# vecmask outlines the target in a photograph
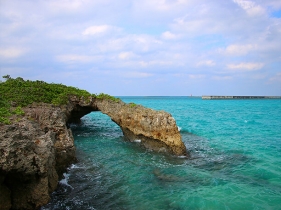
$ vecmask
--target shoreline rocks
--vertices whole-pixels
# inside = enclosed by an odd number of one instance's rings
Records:
[[[9,209],[10,206],[14,209],[35,209],[43,205],[50,200],[49,193],[56,189],[58,180],[58,175],[55,166],[55,151],[54,146],[55,138],[55,134],[51,131],[44,133],[37,124],[24,119],[16,124],[8,125],[1,128],[1,136],[0,134],[1,141],[0,145],[1,151],[1,158],[0,162],[1,170],[1,188],[6,189],[6,193],[1,194],[1,200],[5,200],[6,204],[0,208],[2,209]],[[9,191],[10,196],[7,195]]]
[[[87,99],[71,96],[68,104],[60,107],[42,103],[30,105],[24,108],[25,115],[20,118],[14,117],[12,125],[0,125],[0,209],[37,209],[48,203],[50,198],[49,194],[55,190],[59,179],[68,166],[76,161],[74,141],[71,130],[68,127],[68,123],[79,122],[81,117],[93,111],[100,111],[110,116],[112,120],[120,126],[126,139],[133,142],[137,141],[146,148],[159,152],[166,152],[176,155],[183,155],[188,156],[185,146],[182,141],[178,128],[174,119],[169,113],[162,111],[156,111],[139,105],[133,106],[120,101],[118,102],[107,99],[99,99],[93,98]]]

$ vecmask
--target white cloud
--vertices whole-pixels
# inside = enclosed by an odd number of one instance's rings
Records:
[[[170,12],[176,10],[183,9],[184,6],[188,6],[189,5],[194,1],[190,0],[174,0],[170,1],[164,0],[145,0],[141,1],[135,1],[136,6],[139,6],[139,8],[145,8],[149,10],[159,11],[164,12]]]
[[[189,73],[188,78],[193,79],[202,79],[206,78],[206,75],[200,74],[190,74]]]
[[[161,60],[154,60],[147,62],[148,65],[153,66],[173,66],[175,63],[172,61],[168,60],[164,60],[160,59]]]
[[[126,67],[130,69],[147,69],[152,68],[157,71],[162,68],[169,68],[177,66],[178,67],[182,64],[177,64],[175,61],[171,60],[161,60],[163,59],[157,60],[141,60],[141,57],[136,57],[138,58],[133,60],[131,59],[119,59],[121,60],[120,62],[116,62],[112,61],[112,63],[116,68],[116,66],[121,67]],[[161,72],[164,73],[164,71]]]
[[[259,5],[258,6],[255,2],[247,0],[233,0],[233,2],[235,2],[237,4],[243,9],[251,16],[263,15],[267,13],[266,12],[264,8]]]
[[[116,51],[123,52],[130,51],[136,54],[147,52],[158,49],[162,46],[162,42],[152,36],[147,35],[143,34],[128,34],[118,38],[111,38],[107,39],[102,42],[98,43],[96,47],[98,49],[102,52],[112,52]]]
[[[44,13],[47,10],[48,13],[53,13],[61,15],[61,14],[72,13],[72,14],[83,13],[85,16],[85,12],[89,12],[89,8],[91,13],[92,12],[96,10],[93,10],[98,6],[102,6],[106,5],[110,1],[106,0],[94,0],[96,1],[88,0],[54,0],[42,1],[43,0],[39,1],[39,6],[42,6]],[[32,2],[33,4],[36,2]]]
[[[94,62],[102,59],[102,56],[96,56],[80,55],[71,54],[67,54],[65,55],[60,55],[56,57],[58,61],[66,63],[77,63],[75,62],[81,63],[85,63]]]
[[[91,36],[104,34],[112,32],[113,34],[113,32],[117,32],[121,30],[122,29],[114,26],[108,25],[97,25],[95,26],[91,26],[85,29],[82,33],[84,35],[89,35]]]
[[[121,52],[120,54],[119,52],[118,58],[124,60],[126,60],[138,57],[137,55],[132,52]]]
[[[230,76],[212,76],[211,78],[215,80],[229,80],[234,79]]]
[[[163,33],[162,34],[162,38],[168,40],[172,40],[180,38],[180,35],[175,34],[170,32],[171,31],[167,31]]]
[[[216,62],[212,60],[202,60],[204,61],[200,61],[195,65],[199,67],[202,66],[215,66],[216,64]]]
[[[232,0],[239,5],[239,6],[245,10],[251,9],[252,8],[256,6],[254,2],[246,0]]]
[[[248,63],[231,64],[229,64],[228,63],[227,68],[231,70],[244,71],[255,71],[260,69],[263,68],[264,64],[265,63],[252,63],[248,62]]]
[[[117,76],[127,72],[133,71],[127,74],[128,78],[148,78],[152,73],[156,77],[167,77],[167,81],[173,81],[174,78],[166,75],[181,75],[177,79],[203,78],[212,80],[211,82],[230,79],[235,83],[239,73],[247,72],[247,76],[252,83],[257,82],[264,84],[272,76],[272,81],[277,81],[273,76],[280,67],[281,41],[281,18],[272,18],[272,13],[281,8],[281,0],[234,0],[230,1],[212,0],[146,0],[142,1],[84,0],[54,0],[24,1],[20,0],[6,1],[1,1],[0,20],[0,47],[1,69],[7,68],[24,67],[29,68],[33,75],[38,75],[38,69],[42,70],[41,76],[48,69],[57,69],[58,61],[62,71],[77,72],[81,72],[81,64],[86,69],[96,68],[104,73],[96,76],[113,77],[112,71]],[[30,56],[22,62],[22,59],[11,59],[23,57],[27,51]],[[257,74],[267,73],[265,77]],[[28,46],[28,51],[21,47]],[[236,72],[235,78],[230,77]],[[110,73],[105,75],[105,69]]]
[[[158,67],[161,66],[165,67],[163,66],[172,66],[174,63],[171,61],[159,60],[143,61],[144,60],[135,62],[136,64],[136,66],[144,67],[144,68],[153,66],[157,67],[156,66]]]
[[[207,20],[203,18],[202,17],[197,19],[195,18],[190,18],[189,16],[186,16],[182,17],[174,19],[174,23],[172,27],[175,31],[177,31],[184,32],[185,36],[193,36],[198,33],[203,32],[207,32],[207,34],[209,30],[213,31],[215,29],[209,27],[210,23],[209,24],[210,20]]]
[[[129,78],[145,78],[153,76],[154,75],[149,73],[143,72],[129,71],[131,72],[127,72],[122,74],[121,73],[122,77]]]
[[[256,46],[251,44],[243,45],[236,44],[232,44],[232,45],[227,46],[224,52],[229,55],[237,56],[241,56],[246,55],[250,52],[256,49],[257,48]]]
[[[80,0],[63,0],[59,1],[55,0],[51,0],[51,1],[46,2],[48,6],[49,6],[51,10],[59,11],[60,10],[74,11],[78,9],[82,6],[84,2]]]
[[[26,49],[16,48],[10,47],[12,48],[0,49],[0,57],[2,57],[8,59],[17,58],[23,55],[28,51],[24,50]]]

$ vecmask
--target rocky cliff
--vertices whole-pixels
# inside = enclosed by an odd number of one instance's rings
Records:
[[[75,161],[75,148],[73,142],[72,132],[66,127],[66,115],[61,108],[46,104],[35,104],[29,106],[24,109],[25,113],[25,117],[13,119],[13,125],[0,125],[0,149],[1,153],[0,166],[1,187],[0,198],[0,209],[32,209],[36,209],[48,202],[50,198],[49,194],[56,189],[59,177],[69,164]]]
[[[93,111],[100,111],[106,114],[121,127],[125,137],[130,141],[138,141],[145,147],[149,149],[162,152],[167,152],[176,155],[187,155],[186,149],[183,143],[174,119],[170,114],[163,111],[157,111],[133,104],[126,104],[121,101],[114,101],[106,99],[86,98],[69,97],[69,104],[59,107],[43,103],[30,105],[24,108],[25,114],[23,117],[19,118],[15,116],[10,125],[0,125],[0,209],[37,209],[48,202],[50,198],[49,194],[56,189],[59,178],[68,165],[75,161],[75,153],[74,140],[70,129],[67,128],[68,123],[79,122],[81,117]]]

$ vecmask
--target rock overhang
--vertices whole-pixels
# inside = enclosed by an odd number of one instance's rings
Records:
[[[104,99],[90,98],[85,100],[84,98],[71,97],[70,102],[73,106],[69,119],[79,118],[92,111],[100,111],[110,117],[112,121],[119,125],[126,139],[130,141],[134,141],[138,139],[142,139],[141,144],[147,148],[156,151],[165,151],[174,155],[181,156],[189,156],[189,155],[183,142],[175,120],[170,113],[163,111],[158,111],[135,104],[127,104],[120,100],[119,101],[115,101],[108,99]]]

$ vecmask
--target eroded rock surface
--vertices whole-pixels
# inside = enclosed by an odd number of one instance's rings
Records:
[[[107,100],[97,100],[96,103],[99,110],[111,117],[112,120],[118,124],[121,128],[126,138],[131,141],[138,141],[144,146],[149,149],[162,152],[168,152],[175,155],[187,155],[186,148],[181,139],[181,136],[178,130],[178,128],[174,119],[169,113],[162,111],[156,111],[139,105],[131,104],[126,104],[121,101],[117,103]]]
[[[68,105],[58,107],[48,104],[34,104],[24,108],[25,115],[21,117],[15,116],[11,125],[0,125],[0,209],[37,209],[48,202],[50,198],[49,194],[55,190],[57,186],[59,178],[69,165],[76,161],[75,152],[74,141],[71,130],[67,126],[68,123],[79,122],[81,117],[93,111],[100,111],[106,114],[121,127],[125,137],[130,141],[138,141],[145,147],[149,149],[162,152],[167,152],[176,155],[187,155],[186,149],[183,143],[174,118],[168,113],[163,111],[157,111],[137,105],[127,104],[121,101],[118,102],[105,99],[88,98],[90,99],[78,98],[73,96],[69,98]]]
[[[49,194],[55,190],[57,186],[59,177],[69,164],[75,162],[75,149],[71,130],[67,128],[66,123],[67,118],[65,113],[61,108],[46,104],[35,104],[24,108],[25,116],[21,117],[16,117],[11,125],[0,125],[0,175],[1,179],[0,202],[0,209],[37,209],[41,206],[49,202],[50,197]]]
[[[58,175],[55,168],[55,148],[54,150],[55,135],[52,131],[44,132],[41,130],[37,123],[23,119],[18,123],[1,127],[0,139],[1,157],[0,161],[1,175],[1,188],[6,189],[6,192],[1,193],[0,197],[1,203],[5,200],[6,204],[0,209],[9,209],[11,206],[14,209],[35,209],[49,201],[49,193],[53,191],[56,188],[58,180]]]

